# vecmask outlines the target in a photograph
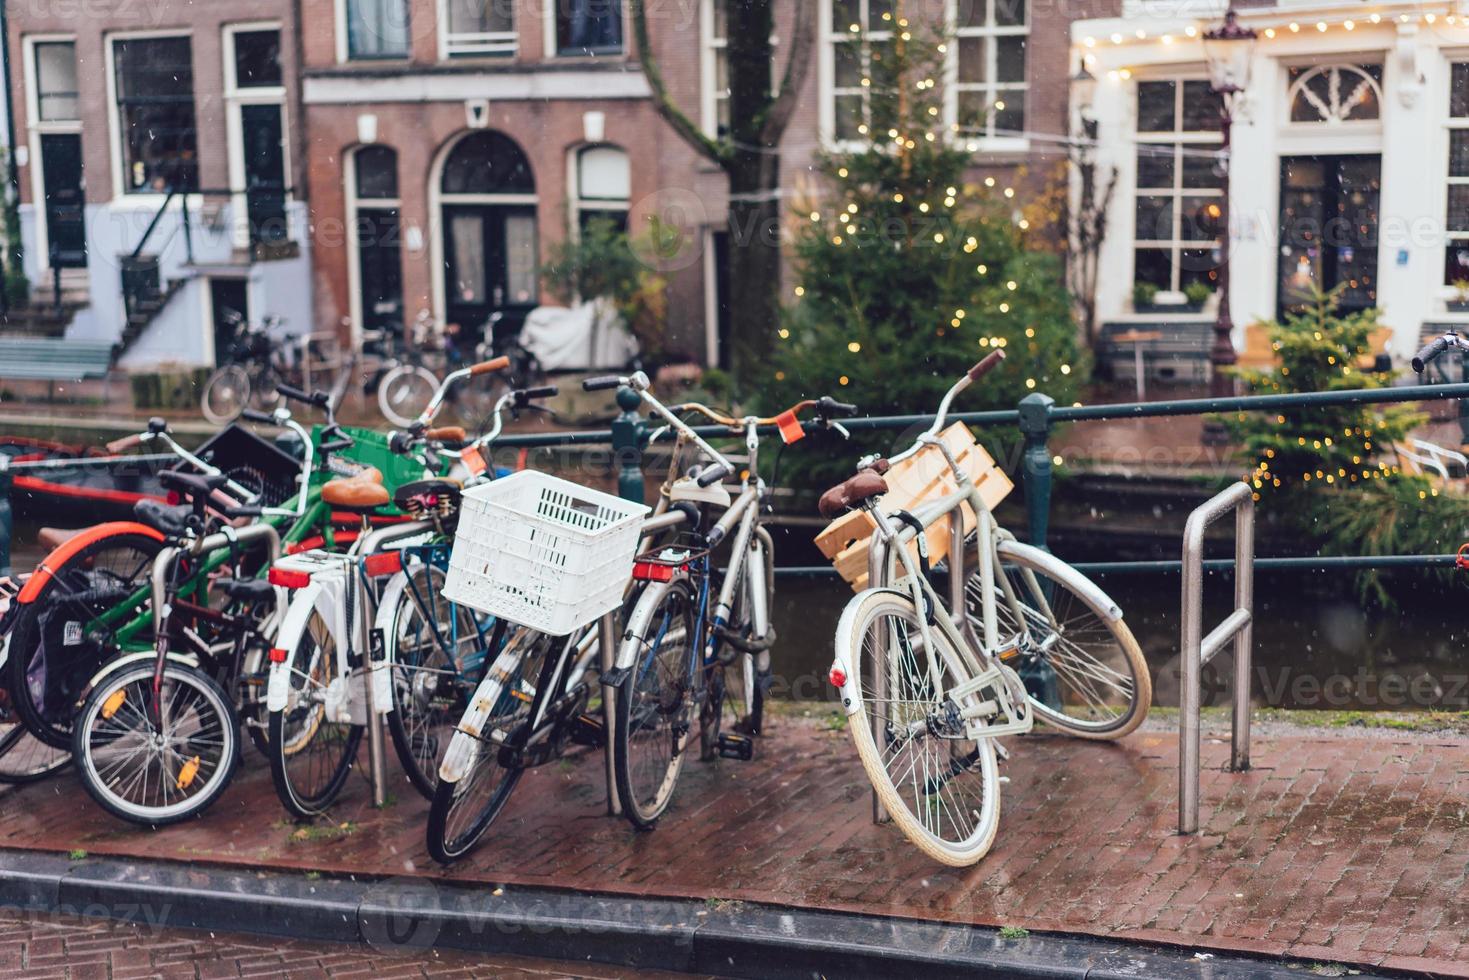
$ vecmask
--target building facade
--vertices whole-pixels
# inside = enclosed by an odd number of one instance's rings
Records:
[[[1378,308],[1391,331],[1390,352],[1400,364],[1418,348],[1421,334],[1467,319],[1460,299],[1469,300],[1469,25],[1450,5],[1283,3],[1239,8],[1239,20],[1257,32],[1246,91],[1233,130],[1228,180],[1231,246],[1231,297],[1237,350],[1253,344],[1246,325],[1297,309],[1315,288],[1340,289],[1344,309]],[[1220,17],[1175,16],[1128,3],[1120,19],[1089,19],[1073,24],[1074,55],[1098,79],[1091,109],[1098,128],[1098,171],[1115,167],[1120,177],[1100,258],[1099,317],[1117,325],[1134,326],[1171,318],[1146,311],[1133,289],[1140,282],[1168,292],[1217,281],[1217,219],[1223,188],[1217,99],[1211,94],[1200,35]],[[1212,297],[1197,317],[1211,320]]]
[[[311,329],[309,254],[304,207],[293,187],[298,151],[293,5],[287,0],[268,0],[243,8],[185,3],[88,5],[13,4],[9,7],[9,47],[25,268],[36,304],[61,298],[69,319],[66,336],[115,341],[124,367],[211,365],[228,335],[229,311],[253,319],[279,315],[294,333]]]
[[[345,336],[431,317],[477,336],[496,312],[510,324],[536,303],[565,301],[543,294],[536,272],[554,245],[595,215],[612,216],[638,234],[652,215],[688,230],[689,246],[659,268],[668,280],[668,350],[705,363],[719,363],[724,345],[721,323],[730,298],[720,282],[730,240],[724,175],[682,142],[657,113],[638,63],[626,11],[618,0],[301,0],[304,111],[318,326],[336,324]],[[856,137],[869,94],[859,83],[871,47],[890,39],[893,12],[950,35],[944,80],[946,119],[955,138],[974,149],[976,178],[996,175],[1010,181],[1023,166],[1035,186],[1055,174],[1066,158],[1069,17],[1076,8],[1031,7],[1025,0],[821,0],[812,65],[781,149],[783,190],[789,199],[821,192],[810,171],[816,151]],[[650,4],[650,41],[668,87],[684,112],[713,136],[727,117],[724,52],[727,27],[715,0]],[[777,69],[783,71],[795,0],[776,8]],[[1082,12],[1106,13],[1103,2]]]

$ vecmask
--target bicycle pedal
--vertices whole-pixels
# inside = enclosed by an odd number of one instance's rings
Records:
[[[718,755],[722,758],[737,759],[743,761],[753,760],[755,748],[754,740],[748,736],[730,733],[720,733],[718,741]]]
[[[596,748],[605,745],[605,727],[601,718],[585,714],[578,714],[572,721],[569,732],[570,740],[575,744]]]

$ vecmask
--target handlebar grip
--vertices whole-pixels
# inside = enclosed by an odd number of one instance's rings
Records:
[[[702,470],[696,480],[697,484],[701,487],[708,487],[724,479],[731,471],[730,467],[724,464],[714,464]]]
[[[499,371],[509,367],[511,359],[507,356],[503,355],[498,357],[475,364],[469,370],[471,376],[477,376],[488,373]]]
[[[616,376],[603,376],[583,380],[582,385],[584,391],[591,392],[616,388],[622,385],[623,379]]]
[[[279,394],[287,398],[318,407],[325,408],[331,403],[329,394],[319,391],[308,394],[302,390],[289,385],[279,384],[276,389]]]
[[[273,415],[253,409],[246,408],[241,413],[241,417],[249,421],[265,424],[275,424],[275,420]]]
[[[971,382],[976,382],[1000,364],[1005,358],[1004,350],[996,349],[966,372]]]
[[[262,516],[263,511],[262,507],[253,505],[243,506],[225,508],[223,514],[230,518],[253,517],[258,517]]]
[[[1414,371],[1421,374],[1429,363],[1436,359],[1448,346],[1447,338],[1439,337],[1425,346],[1412,358],[1411,365]]]
[[[109,453],[115,454],[119,454],[127,450],[135,448],[141,445],[142,439],[141,434],[133,434],[108,442],[105,447]]]
[[[521,400],[531,400],[556,396],[559,392],[558,386],[552,385],[545,385],[521,390],[516,393]]]
[[[444,426],[425,430],[423,438],[433,441],[462,443],[468,440],[467,433],[463,426]]]
[[[859,410],[856,404],[839,402],[827,396],[822,398],[818,404],[818,408],[823,414],[828,415],[850,417],[857,415]]]

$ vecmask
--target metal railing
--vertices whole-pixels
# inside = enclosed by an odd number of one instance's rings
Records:
[[[1233,644],[1235,676],[1231,739],[1231,769],[1237,771],[1248,770],[1251,711],[1251,645],[1254,614],[1253,566],[1254,560],[1254,503],[1252,489],[1245,483],[1236,483],[1193,511],[1185,524],[1183,547],[1180,707],[1179,714],[1179,834],[1193,834],[1199,829],[1201,669],[1228,645]],[[1235,609],[1205,636],[1203,632],[1204,534],[1210,524],[1232,511],[1236,515]]]

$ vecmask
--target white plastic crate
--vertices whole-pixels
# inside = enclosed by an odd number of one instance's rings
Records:
[[[443,595],[452,601],[555,636],[568,634],[620,606],[631,572],[641,528],[649,507],[528,469],[464,492]]]

